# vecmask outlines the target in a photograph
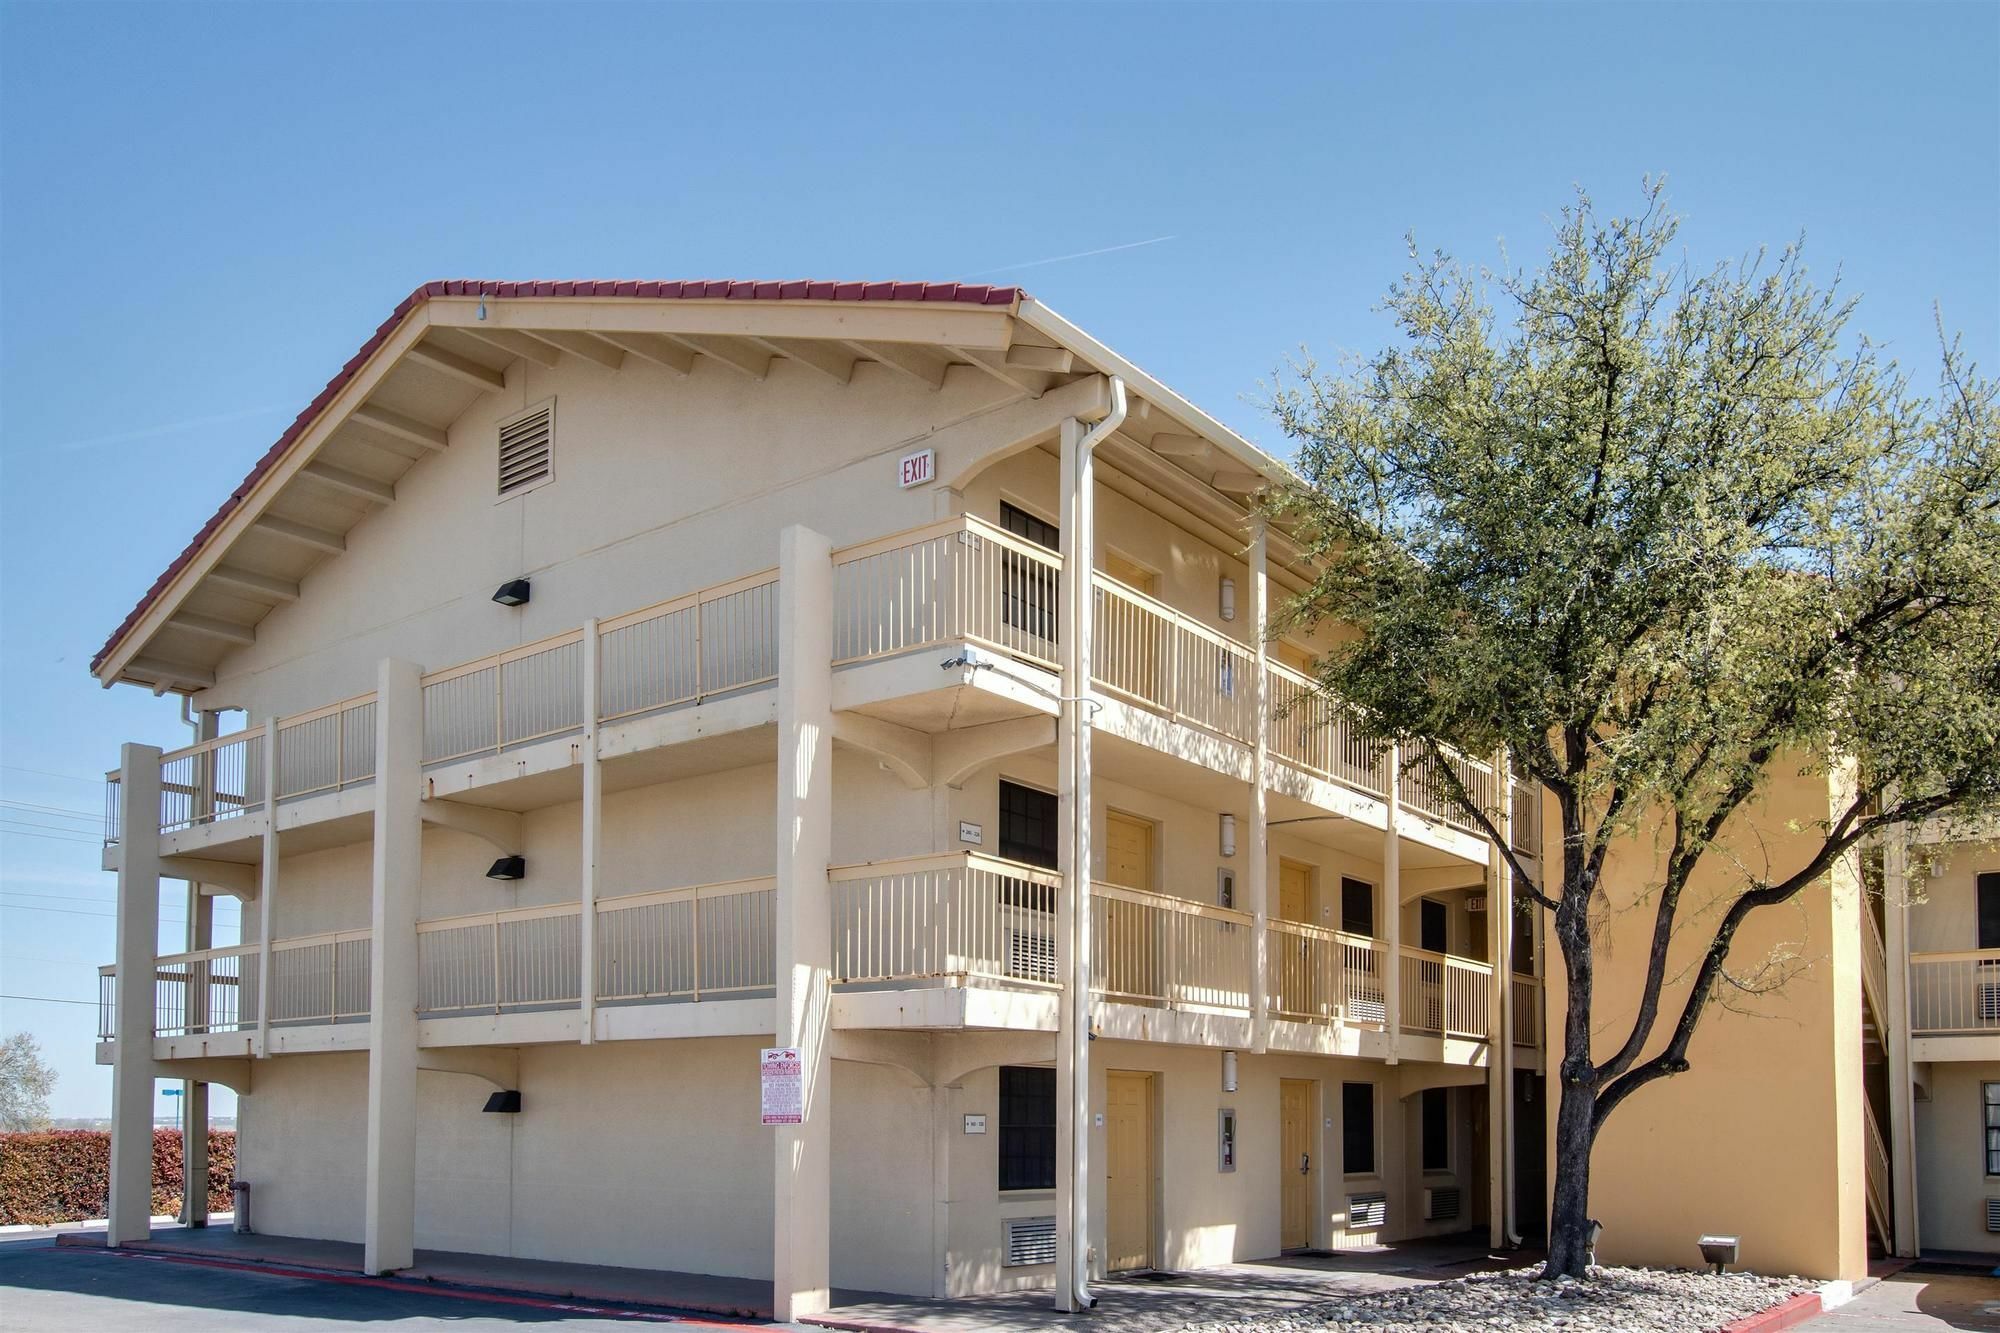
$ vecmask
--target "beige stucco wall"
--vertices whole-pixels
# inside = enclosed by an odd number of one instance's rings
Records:
[[[1985,1228],[1986,1199],[2000,1197],[2000,1176],[1985,1175],[1984,1134],[1981,1101],[1982,1084],[2000,1082],[2000,1062],[1938,1062],[1928,1066],[1929,1099],[1915,1101],[1916,1156],[1919,1203],[1919,1233],[1923,1250],[1983,1252],[2000,1255],[2000,1237]]]
[[[1842,873],[1785,905],[1753,915],[1737,937],[1731,969],[1744,976],[1763,958],[1794,956],[1799,972],[1774,993],[1754,995],[1732,990],[1704,1015],[1689,1051],[1691,1071],[1645,1087],[1614,1112],[1599,1136],[1593,1165],[1591,1210],[1606,1226],[1598,1254],[1606,1262],[1682,1265],[1700,1261],[1694,1240],[1704,1232],[1741,1235],[1743,1265],[1760,1272],[1855,1278],[1865,1274],[1858,891],[1853,875]],[[1608,907],[1599,939],[1593,1058],[1602,1061],[1623,1043],[1637,1004],[1653,919],[1646,888],[1657,883],[1658,852],[1651,838],[1631,838],[1614,848],[1604,877]],[[1825,777],[1802,777],[1780,765],[1768,794],[1731,825],[1727,849],[1751,875],[1786,875],[1808,855],[1809,822],[1826,818],[1830,793]],[[1652,1053],[1664,1045],[1699,952],[1735,882],[1714,853],[1683,902],[1681,933],[1673,948]],[[1550,1070],[1562,1060],[1563,971],[1553,943],[1549,959]],[[1556,1080],[1552,1077],[1548,1120],[1553,1181]],[[1561,842],[1552,821],[1545,845]]]
[[[769,1276],[772,1154],[769,1131],[757,1123],[757,1038],[523,1047],[520,1115],[483,1114],[488,1085],[466,1077],[428,1072],[419,1075],[418,1247],[633,1267],[658,1267],[751,1277]],[[365,1150],[365,1056],[331,1054],[281,1057],[259,1064],[254,1092],[239,1103],[239,1173],[252,1184],[255,1226],[266,1233],[358,1241],[362,1224],[361,1158]],[[833,1272],[840,1286],[929,1293],[929,1092],[886,1068],[839,1063],[834,1082]]]
[[[1976,880],[1980,874],[2000,871],[2000,844],[1966,844],[1946,849],[1931,862],[1931,872],[1913,884],[1908,919],[1909,947],[1912,953],[1969,951],[1978,948]]]

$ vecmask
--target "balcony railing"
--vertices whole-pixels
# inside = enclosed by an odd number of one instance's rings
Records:
[[[1910,958],[1910,1027],[1914,1036],[2000,1034],[2000,949],[1912,954]]]
[[[830,873],[832,980],[844,988],[973,984],[1052,990],[1058,983],[1054,924],[1060,878],[1048,870],[975,853],[954,853],[834,868]],[[604,898],[595,903],[594,1001],[602,1005],[683,1002],[771,993],[775,983],[774,881],[762,878]],[[1091,892],[1093,993],[1107,1001],[1186,1011],[1248,1015],[1255,919],[1247,913],[1162,893],[1098,883]],[[419,1012],[426,1017],[576,1009],[582,996],[581,905],[573,902],[422,921],[418,926]],[[1270,1014],[1293,1022],[1379,1024],[1385,1021],[1389,957],[1383,942],[1302,923],[1268,922]],[[275,1027],[362,1021],[369,1013],[371,949],[368,931],[352,930],[279,940],[270,951],[270,1024]],[[155,968],[153,1029],[159,1037],[244,1032],[257,1029],[260,947],[248,945],[160,957]],[[1488,1032],[1487,964],[1405,949],[1403,995],[1405,1031],[1484,1039]],[[99,1040],[115,1040],[116,969],[99,969]],[[1516,1041],[1534,1041],[1533,978],[1516,977]]]
[[[1490,1033],[1488,988],[1492,981],[1491,965],[1405,946],[1402,952],[1402,995],[1401,1024],[1404,1032],[1483,1039]]]
[[[1057,554],[969,515],[837,551],[833,558],[833,656],[842,666],[968,641],[1044,669],[1056,668],[1061,562]],[[599,722],[624,719],[767,685],[777,676],[778,575],[768,569],[601,622],[597,630]],[[1094,684],[1106,694],[1240,743],[1255,739],[1253,648],[1100,573],[1094,576]],[[433,764],[492,754],[577,730],[585,721],[584,630],[579,629],[425,675],[422,684],[423,762]],[[1267,662],[1271,753],[1283,763],[1377,797],[1387,794],[1382,759],[1356,712],[1321,694],[1307,676]],[[266,730],[260,727],[163,755],[160,829],[166,833],[263,809]],[[376,700],[371,694],[279,720],[274,793],[283,802],[373,780]],[[1409,807],[1469,833],[1478,826],[1453,811],[1442,771],[1429,759],[1413,759],[1403,766],[1399,797]],[[1483,808],[1497,809],[1499,786],[1489,765],[1454,754],[1448,764]],[[107,840],[116,836],[118,782],[112,774],[107,792]]]
[[[1533,1047],[1540,1045],[1542,1018],[1540,980],[1533,976],[1516,973],[1509,978],[1511,1019],[1514,1045]]]

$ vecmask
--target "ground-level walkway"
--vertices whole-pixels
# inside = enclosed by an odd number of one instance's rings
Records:
[[[1206,1320],[1272,1316],[1329,1297],[1459,1277],[1466,1273],[1536,1262],[1538,1255],[1494,1253],[1471,1236],[1346,1252],[1304,1254],[1192,1272],[1124,1277],[1096,1285],[1100,1303],[1089,1320],[1090,1333],[1146,1333]],[[404,1278],[491,1291],[530,1293],[564,1299],[754,1318],[770,1317],[770,1283],[760,1280],[420,1250]],[[1055,1313],[1045,1290],[941,1302],[866,1292],[835,1291],[832,1314],[815,1322],[833,1328],[968,1333],[1076,1326],[1073,1318]],[[345,1273],[361,1271],[362,1247],[355,1243],[236,1233],[227,1227],[161,1227],[134,1250],[212,1261]],[[102,1247],[102,1231],[61,1235],[63,1246]]]
[[[1935,1269],[1920,1263],[1865,1286],[1853,1300],[1798,1327],[1810,1333],[1944,1333],[1948,1330],[1975,1330],[1981,1333],[2000,1333],[2000,1277],[1971,1264],[1938,1265]]]

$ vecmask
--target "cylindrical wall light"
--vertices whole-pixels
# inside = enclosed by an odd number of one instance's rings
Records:
[[[1222,1077],[1223,1081],[1223,1092],[1234,1093],[1238,1091],[1238,1071],[1237,1052],[1233,1050],[1224,1050],[1223,1055]]]
[[[1233,621],[1236,614],[1236,586],[1233,579],[1225,576],[1220,579],[1219,589],[1220,615],[1225,622]]]
[[[1225,813],[1220,816],[1220,854],[1225,857],[1233,857],[1236,853],[1236,820],[1233,814]]]

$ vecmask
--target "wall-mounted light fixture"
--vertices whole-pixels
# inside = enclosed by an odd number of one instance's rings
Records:
[[[1233,1050],[1224,1050],[1222,1058],[1222,1069],[1223,1091],[1230,1094],[1238,1091],[1238,1061],[1237,1052]]]
[[[530,581],[526,579],[513,579],[501,585],[492,596],[491,600],[500,605],[508,607],[516,607],[527,604],[530,599]]]
[[[1234,857],[1237,847],[1236,836],[1236,820],[1233,814],[1225,813],[1220,816],[1220,854],[1225,857]]]
[[[503,881],[517,881],[525,878],[525,857],[518,855],[498,857],[486,873],[486,878]]]
[[[521,1093],[517,1090],[501,1090],[491,1094],[482,1109],[484,1113],[518,1114],[521,1110]]]
[[[1221,577],[1219,585],[1219,613],[1222,620],[1229,622],[1235,620],[1236,610],[1236,583],[1231,577]]]

